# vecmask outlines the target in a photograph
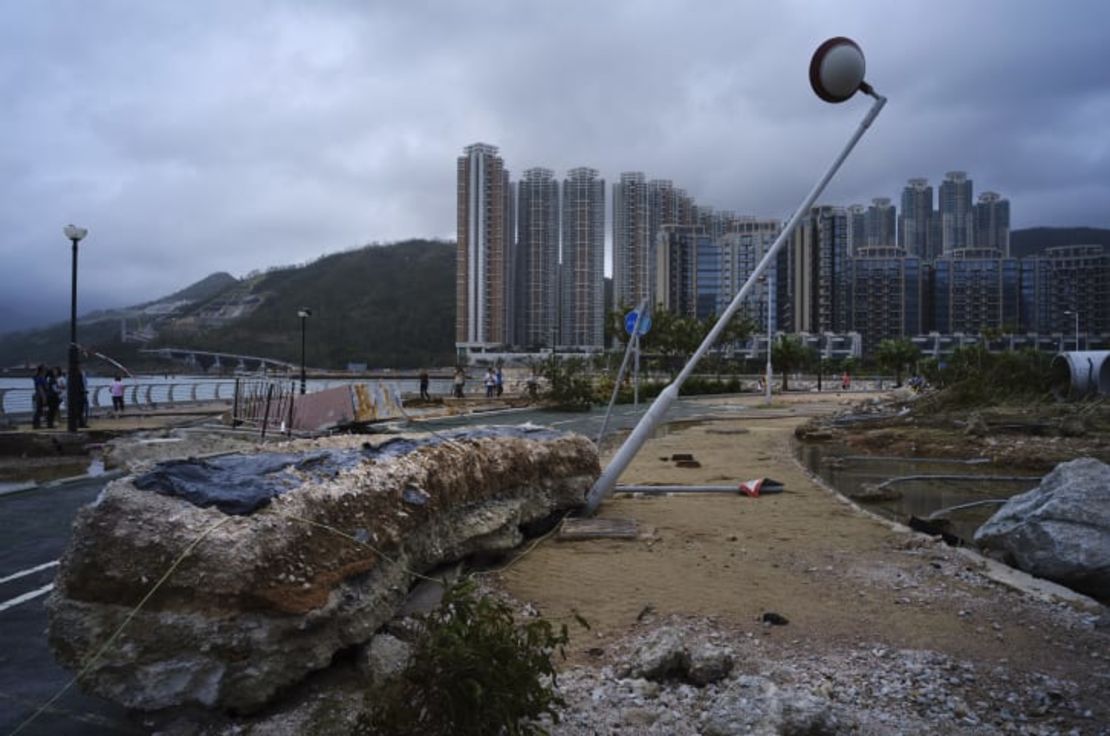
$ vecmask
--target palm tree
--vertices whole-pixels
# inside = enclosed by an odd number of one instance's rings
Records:
[[[885,339],[880,342],[876,351],[876,357],[880,365],[885,368],[894,371],[896,375],[896,388],[902,386],[902,370],[909,365],[915,363],[920,356],[918,349],[908,338],[898,338],[896,339]]]
[[[784,393],[788,390],[788,373],[806,365],[812,358],[813,351],[805,346],[798,335],[782,335],[772,346],[772,361],[774,369],[780,372],[782,376],[782,389]]]

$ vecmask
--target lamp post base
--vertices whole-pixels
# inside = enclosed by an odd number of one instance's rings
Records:
[[[74,343],[69,346],[66,388],[67,392],[66,404],[67,424],[67,432],[77,432],[81,423],[83,398],[81,388],[78,383],[79,379],[78,348]]]

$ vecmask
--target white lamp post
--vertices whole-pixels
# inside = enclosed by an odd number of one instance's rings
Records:
[[[79,369],[78,362],[78,347],[76,333],[76,324],[78,243],[87,236],[87,229],[68,224],[63,230],[65,237],[72,242],[71,312],[70,329],[70,340],[68,354],[67,407],[67,432],[78,432],[80,419],[83,413],[83,393],[77,379]]]
[[[613,488],[617,481],[679,394],[679,390],[706,352],[717,340],[756,282],[792,235],[798,223],[805,215],[886,103],[886,98],[878,94],[864,81],[865,59],[857,43],[843,37],[826,40],[812,56],[809,71],[810,83],[815,93],[823,100],[834,103],[845,102],[859,90],[874,98],[874,102],[849,141],[799,207],[790,220],[680,373],[657,397],[592,487],[587,497],[587,512],[592,513]]]
[[[300,394],[305,396],[306,390],[306,372],[305,361],[306,329],[306,319],[312,315],[310,308],[301,308],[297,313],[301,323],[301,365],[300,388]]]
[[[763,284],[766,290],[767,318],[766,329],[767,333],[766,356],[765,372],[763,377],[764,385],[765,403],[769,405],[772,401],[772,393],[771,386],[773,375],[772,357],[773,335],[773,299],[772,295],[774,270],[771,270],[759,277],[759,283]]]

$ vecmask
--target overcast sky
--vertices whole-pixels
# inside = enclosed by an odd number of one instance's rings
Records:
[[[808,58],[823,38],[853,36],[867,53],[868,81],[891,101],[821,201],[844,205],[898,195],[907,178],[925,175],[936,186],[948,169],[968,170],[976,191],[996,190],[1011,200],[1013,226],[1110,226],[1110,3],[1018,0],[897,2],[613,1],[339,2],[0,0],[0,330],[68,319],[70,249],[61,229],[69,221],[90,229],[80,251],[79,311],[154,300],[218,270],[241,276],[254,269],[301,262],[370,242],[455,235],[455,158],[475,140],[498,145],[515,179],[525,168],[593,166],[611,183],[626,169],[674,180],[704,205],[762,216],[787,217],[848,137],[869,104],[863,96],[836,107],[817,100],[807,85]]]

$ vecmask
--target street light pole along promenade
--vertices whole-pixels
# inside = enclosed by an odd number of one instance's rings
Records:
[[[79,369],[79,360],[76,328],[77,320],[77,280],[78,244],[87,234],[87,229],[68,224],[64,229],[64,234],[72,243],[71,315],[70,324],[70,338],[68,354],[67,407],[67,431],[73,433],[78,431],[83,408],[83,379],[78,385]]]

